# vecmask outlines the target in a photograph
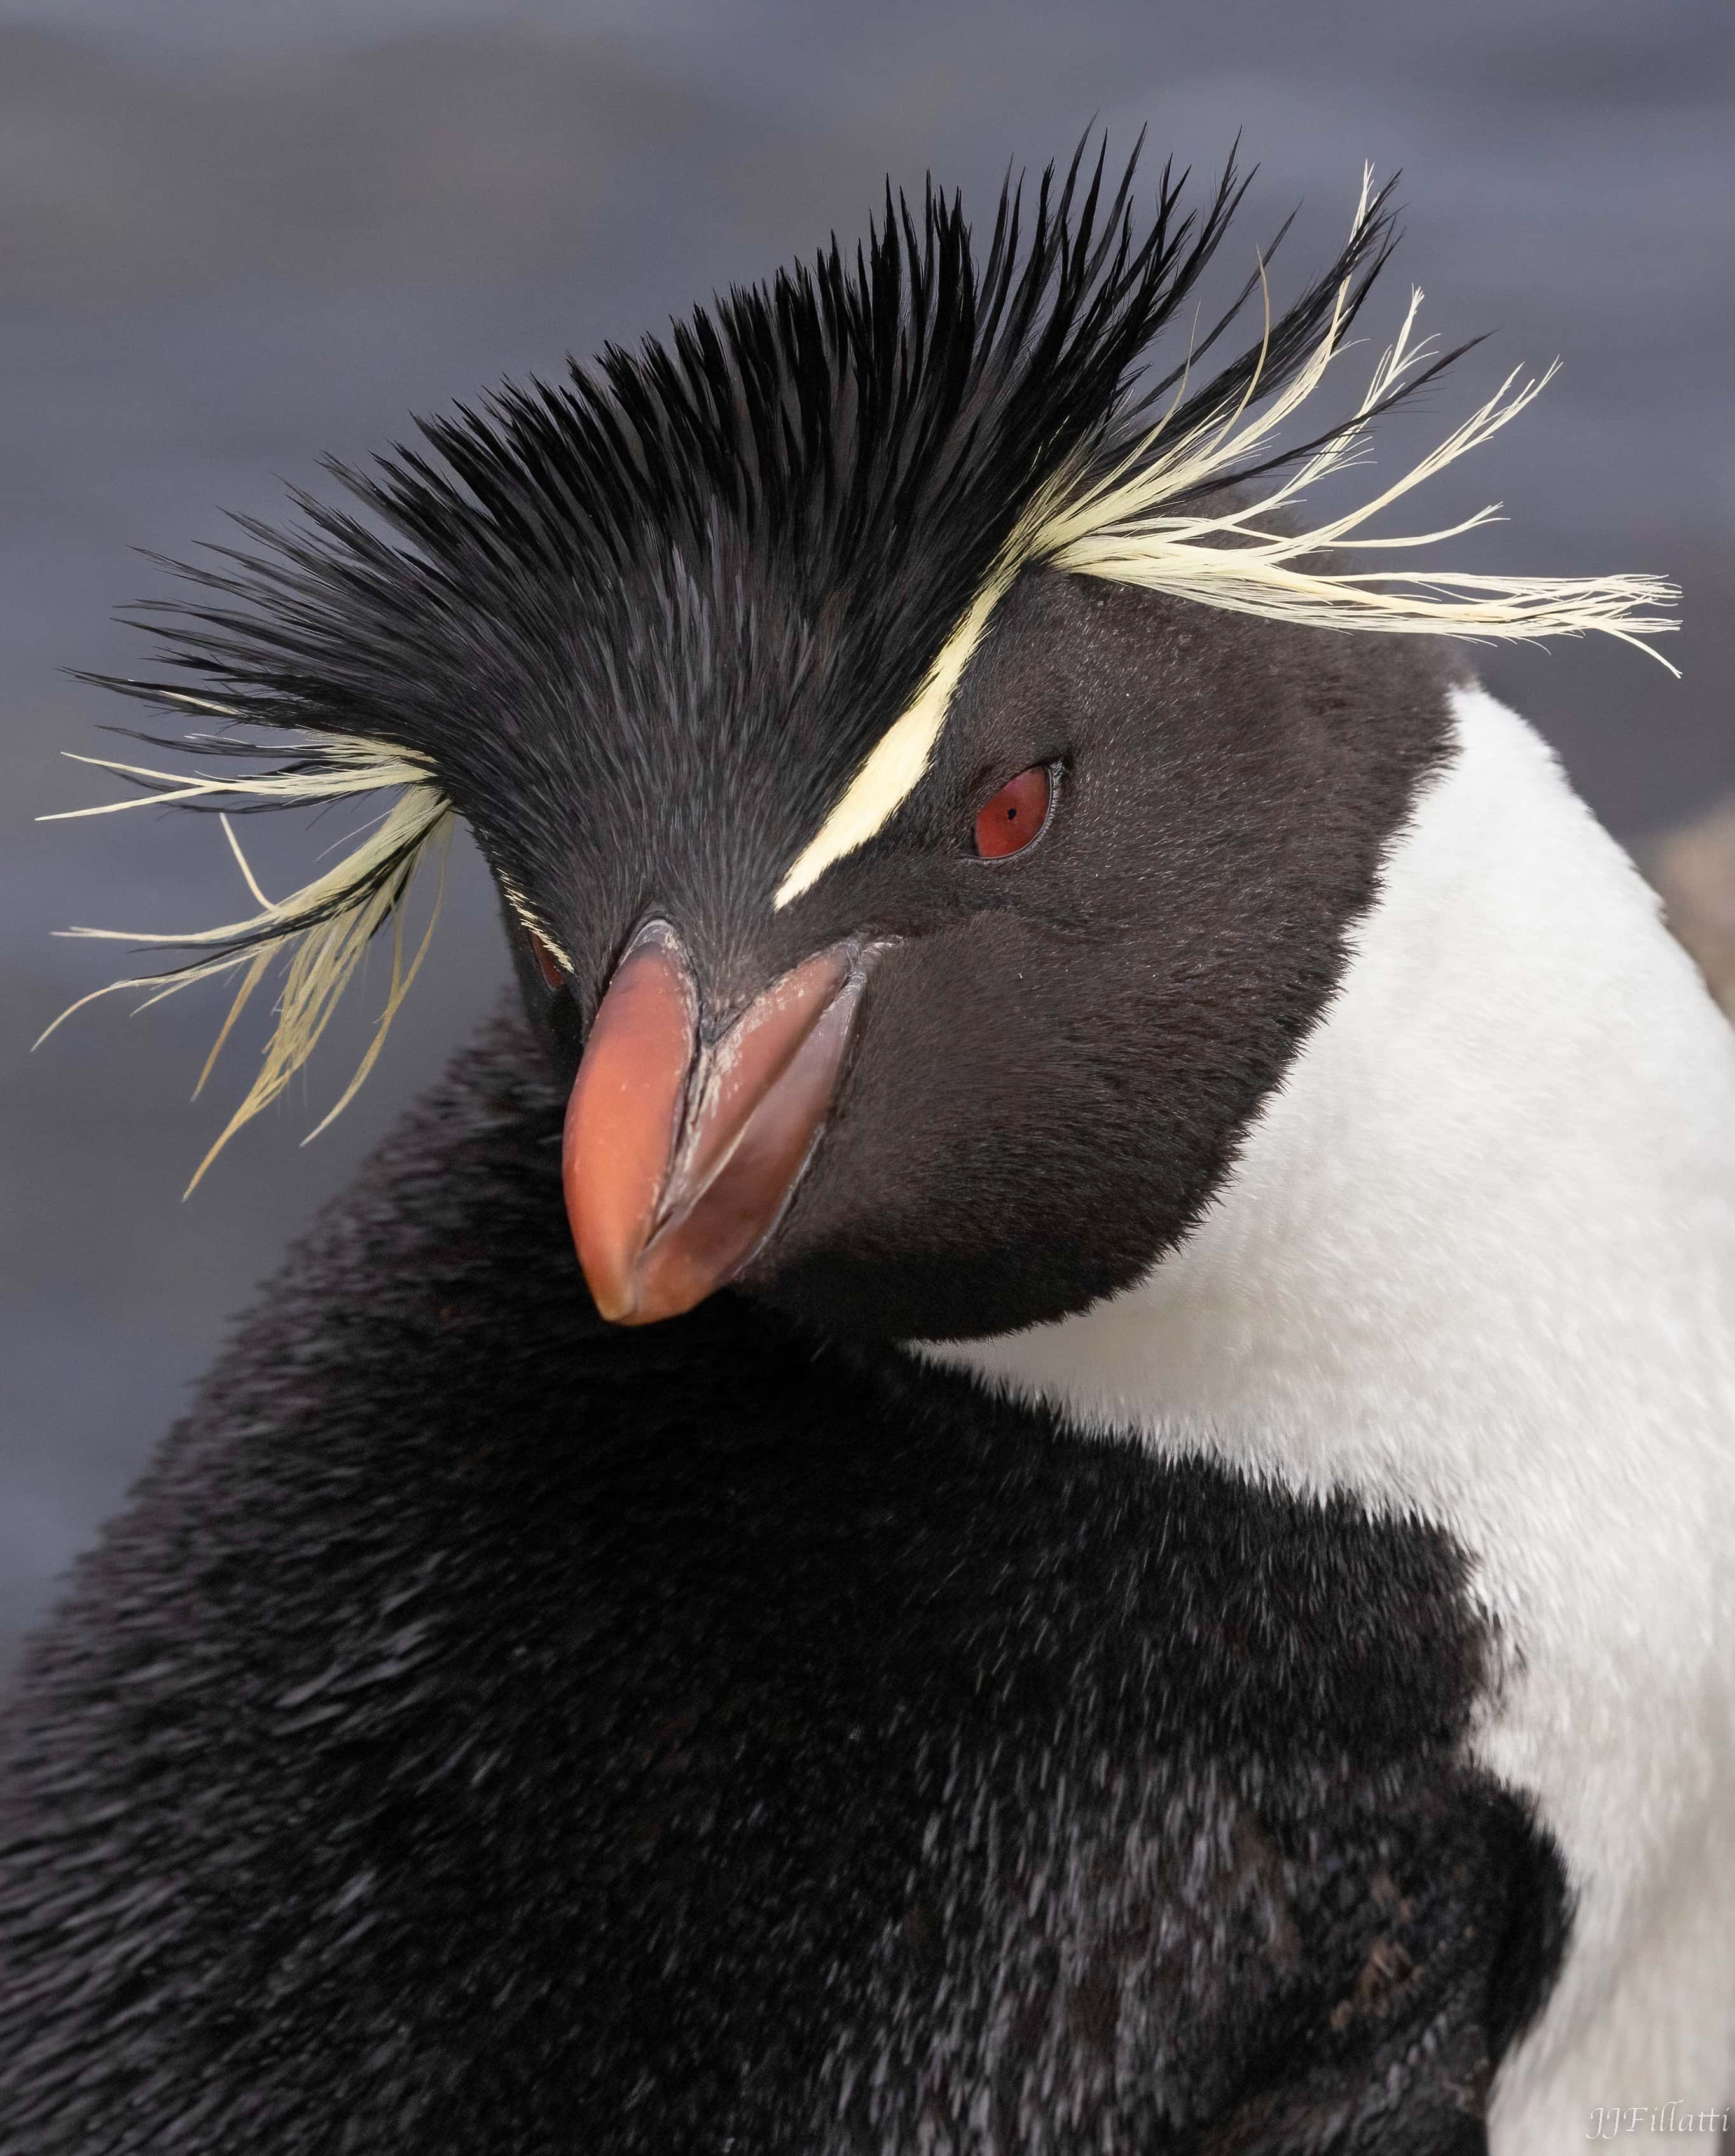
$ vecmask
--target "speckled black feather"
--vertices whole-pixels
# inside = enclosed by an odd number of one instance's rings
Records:
[[[295,1255],[32,1654],[0,1778],[0,2147],[23,2156],[451,2156],[752,2151],[754,2156],[1450,2156],[1480,2149],[1489,2073],[1551,1978],[1565,1924],[1559,1862],[1521,1803],[1465,1764],[1464,1738],[1486,1661],[1459,1551],[1439,1528],[1252,1487],[1217,1467],[1087,1443],[889,1350],[843,1353],[732,1296],[638,1334],[599,1326],[585,1301],[557,1198],[558,1097],[516,1024],[467,1057]]]

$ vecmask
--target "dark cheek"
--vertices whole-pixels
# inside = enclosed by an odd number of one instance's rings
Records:
[[[567,1081],[575,1075],[585,1042],[585,1024],[576,998],[568,986],[557,994],[550,1008],[547,1018],[558,1070]]]

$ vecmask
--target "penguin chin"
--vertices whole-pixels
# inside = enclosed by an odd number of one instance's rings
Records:
[[[1048,1264],[1019,1266],[1003,1255],[966,1257],[958,1253],[892,1253],[870,1246],[802,1248],[798,1221],[791,1221],[793,1247],[779,1249],[777,1237],[732,1283],[736,1289],[806,1328],[837,1342],[885,1345],[990,1338],[1072,1316],[1137,1281],[1147,1266],[1130,1262],[1121,1277],[1102,1276],[1086,1292],[1079,1288],[1071,1252],[1054,1252]]]

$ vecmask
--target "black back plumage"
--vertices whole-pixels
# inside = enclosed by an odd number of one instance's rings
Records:
[[[0,1789],[0,2146],[41,2156],[249,2150],[254,2156],[696,2152],[1235,2152],[1476,2150],[1489,2071],[1547,1987],[1564,1924],[1559,1864],[1522,1806],[1465,1763],[1461,1744],[1486,1659],[1458,1551],[1438,1528],[1253,1488],[1223,1471],[1087,1443],[890,1352],[842,1354],[729,1295],[674,1323],[623,1337],[585,1312],[555,1188],[559,1099],[516,1024],[465,1059],[295,1255],[31,1656]]]

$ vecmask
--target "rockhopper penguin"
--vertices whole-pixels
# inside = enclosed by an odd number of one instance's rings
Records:
[[[1347,423],[1289,425],[1342,352],[1391,241],[1388,200],[1365,189],[1345,254],[1284,313],[1256,268],[1248,349],[1211,375],[1227,320],[1152,364],[1240,197],[1232,174],[1194,219],[1166,175],[1147,218],[1096,160],[1004,201],[979,250],[954,198],[888,206],[867,248],[733,295],[639,350],[441,419],[297,524],[197,570],[156,675],[118,685],[209,725],[191,774],[115,764],[151,798],[220,812],[383,796],[386,813],[301,891],[196,937],[179,981],[288,968],[251,1114],[299,1069],[375,931],[396,937],[388,1019],[420,960],[400,936],[410,878],[461,816],[496,878],[522,993],[297,1248],[35,1644],[9,1721],[0,1810],[0,2147],[35,2156],[933,2152],[1543,2156],[1583,2145],[1602,2107],[1669,2106],[1701,2126],[1726,2101],[1735,2008],[1735,1608],[1717,1529],[1735,1511],[1735,1036],[1545,748],[1465,671],[1450,636],[1655,635],[1666,588],[1641,577],[1537,583],[1409,567],[1371,515],[1514,415],[1537,385],[1510,381],[1415,471],[1311,528],[1299,506],[1436,366],[1406,317]]]

